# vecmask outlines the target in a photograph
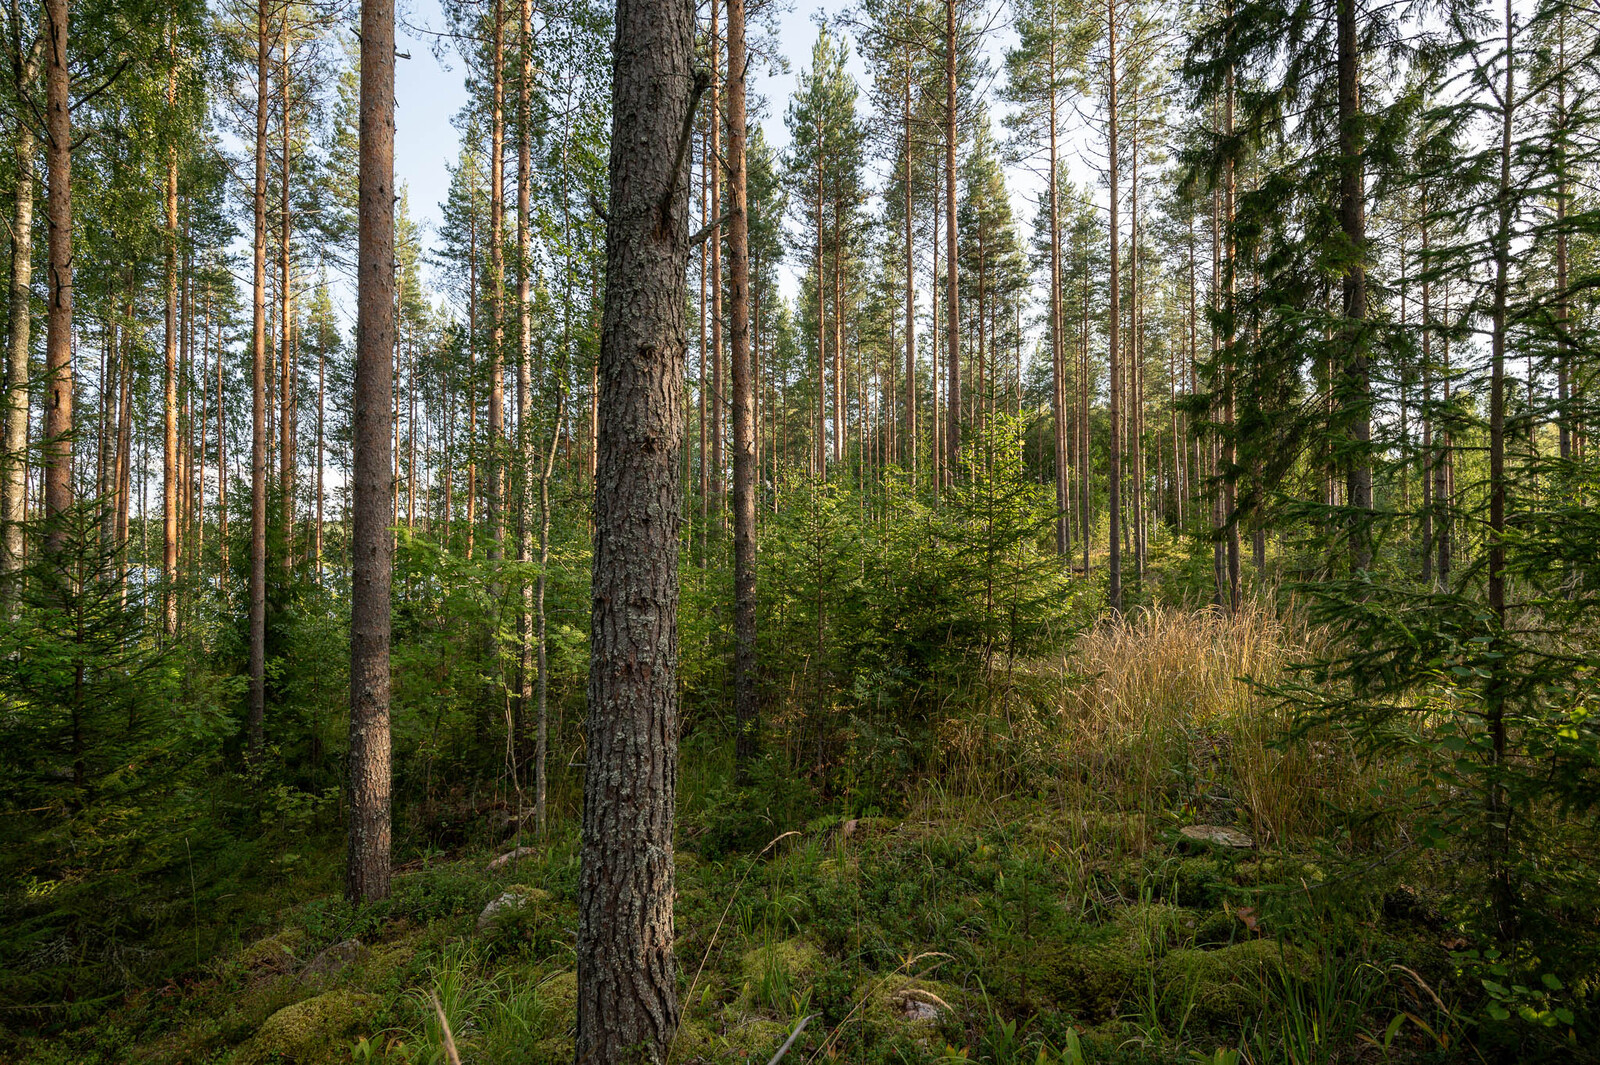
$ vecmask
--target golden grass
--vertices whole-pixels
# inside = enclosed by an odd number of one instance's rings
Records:
[[[1231,617],[1219,611],[1156,607],[1102,622],[1080,636],[1062,659],[1020,669],[986,723],[967,717],[947,721],[942,731],[949,778],[958,788],[992,792],[997,767],[1012,781],[1022,774],[1055,790],[1063,809],[1111,814],[1124,824],[1130,846],[1158,823],[1240,821],[1262,842],[1321,833],[1333,809],[1367,782],[1349,744],[1324,734],[1290,739],[1291,717],[1257,686],[1281,681],[1290,666],[1314,652],[1319,637],[1292,618],[1254,604]]]

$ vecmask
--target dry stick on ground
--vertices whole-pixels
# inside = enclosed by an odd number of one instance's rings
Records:
[[[807,1065],[816,1060],[832,1043],[844,1027],[871,998],[895,976],[921,960],[932,957],[944,959],[951,957],[948,953],[930,951],[908,957],[894,970],[880,978],[855,1004],[850,1012],[832,1029],[807,1061]]]
[[[430,989],[429,996],[441,1026],[445,1050],[451,1065],[462,1065],[460,1057],[453,1040],[453,1035],[448,1021],[436,993]]]

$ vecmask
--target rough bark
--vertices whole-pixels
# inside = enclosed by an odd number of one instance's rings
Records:
[[[394,0],[363,0],[359,120],[358,324],[353,406],[354,436],[352,555],[351,690],[349,774],[349,844],[346,872],[346,896],[354,902],[386,898],[390,880],[390,672],[389,668],[391,543],[387,528],[389,485],[392,475],[387,431],[392,389],[391,354],[395,343],[394,186]]]
[[[70,78],[68,45],[69,25],[69,0],[46,0],[44,11],[47,35],[46,120],[48,183],[47,215],[49,232],[46,358],[47,390],[44,429],[44,515],[48,524],[45,548],[52,555],[62,547],[65,531],[57,519],[72,506],[72,444],[74,387],[71,340],[74,295],[72,249]]]
[[[736,775],[742,783],[759,752],[760,727],[756,654],[757,599],[756,580],[757,546],[755,487],[756,473],[755,390],[751,347],[747,197],[746,123],[747,73],[745,0],[728,0],[728,229],[733,436],[734,618],[734,704],[736,727]]]
[[[1344,360],[1341,369],[1341,416],[1346,424],[1346,452],[1347,504],[1351,511],[1351,565],[1361,571],[1371,565],[1371,546],[1368,525],[1373,502],[1370,456],[1372,396],[1366,331],[1367,291],[1364,259],[1366,247],[1365,194],[1361,150],[1359,80],[1359,51],[1356,0],[1339,0],[1336,5],[1340,179],[1340,223],[1351,257],[1343,276]]]
[[[576,1059],[590,1065],[664,1060],[678,1022],[673,953],[673,832],[676,796],[678,543],[681,500],[677,460],[683,432],[682,389],[685,348],[688,186],[684,165],[697,85],[690,71],[695,13],[690,0],[619,0],[616,17],[606,283],[601,344],[600,405],[592,593],[593,603],[578,943],[578,1026]]]
[[[265,688],[266,532],[267,509],[266,471],[267,463],[266,393],[268,352],[266,331],[267,147],[270,65],[269,0],[259,0],[257,11],[257,98],[253,202],[254,218],[253,264],[251,511],[251,530],[248,639],[249,701],[246,747],[251,758],[259,754],[264,740]]]
[[[1108,30],[1108,76],[1109,254],[1109,308],[1108,312],[1109,406],[1108,504],[1109,512],[1108,601],[1114,613],[1122,610],[1121,508],[1122,428],[1121,424],[1122,386],[1120,364],[1120,273],[1118,99],[1116,0],[1107,0]]]
[[[488,463],[488,516],[491,538],[487,556],[492,561],[500,559],[505,536],[504,505],[506,483],[503,450],[504,424],[504,211],[504,17],[503,0],[495,0],[493,11],[492,44],[492,99],[490,226],[490,271],[491,349],[489,355],[490,390],[489,394],[486,456]]]
[[[0,544],[0,595],[10,599],[16,590],[10,577],[23,565],[28,466],[29,390],[32,313],[33,228],[36,142],[32,125],[26,121],[18,123],[15,146],[16,184],[11,229],[12,237],[3,440],[4,467],[0,469],[0,525],[3,529],[3,540]],[[33,82],[41,53],[42,35],[17,73],[18,83],[27,87]]]
[[[961,363],[959,343],[959,316],[956,159],[958,147],[957,37],[956,0],[945,0],[946,27],[945,86],[946,153],[945,158],[946,284],[947,309],[946,313],[948,385],[946,399],[947,421],[946,442],[947,454],[945,478],[953,481],[960,459],[961,437]]]
[[[177,376],[178,334],[178,148],[172,144],[167,153],[165,196],[166,287],[163,428],[163,623],[168,636],[176,632],[177,608],[175,589],[177,574],[178,500],[178,380]],[[167,78],[167,103],[169,108],[175,104],[177,79],[176,58]]]

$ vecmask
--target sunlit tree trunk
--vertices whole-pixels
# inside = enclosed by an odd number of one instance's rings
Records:
[[[390,883],[390,634],[391,542],[387,527],[391,469],[387,419],[391,418],[392,358],[395,343],[394,132],[394,0],[363,0],[359,128],[360,136],[356,369],[353,396],[354,439],[351,613],[351,697],[349,763],[349,839],[345,891],[351,902],[367,902],[387,897]]]
[[[673,834],[676,804],[678,541],[681,504],[678,459],[682,441],[688,217],[687,146],[697,85],[693,76],[694,6],[690,0],[619,0],[616,14],[605,299],[601,343],[601,412],[594,517],[591,646],[577,948],[578,988],[576,1059],[590,1065],[663,1064],[679,1021],[673,948]]]

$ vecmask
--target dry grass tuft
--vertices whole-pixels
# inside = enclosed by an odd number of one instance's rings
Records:
[[[1311,655],[1321,638],[1297,621],[1261,606],[1249,606],[1236,615],[1159,607],[1104,621],[1079,637],[1064,658],[1018,670],[987,720],[961,717],[946,721],[942,734],[948,782],[962,791],[1010,790],[1020,776],[1044,780],[1057,791],[1062,809],[1112,815],[1127,827],[1125,844],[1137,850],[1153,825],[1190,821],[1243,824],[1261,842],[1321,833],[1334,809],[1367,783],[1352,749],[1342,741],[1324,734],[1290,739],[1291,720],[1258,686],[1279,682],[1292,664]]]

